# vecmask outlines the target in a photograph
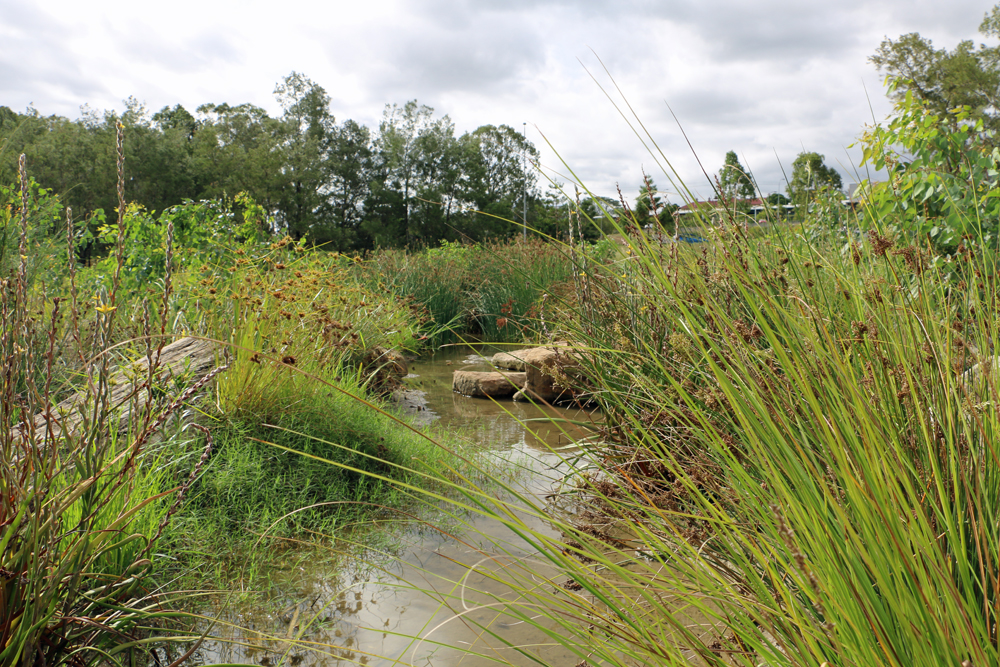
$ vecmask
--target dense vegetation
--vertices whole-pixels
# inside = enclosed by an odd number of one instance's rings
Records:
[[[276,537],[319,538],[389,507],[407,504],[404,488],[433,487],[436,479],[465,466],[460,456],[384,412],[379,396],[394,383],[390,350],[411,350],[428,323],[417,308],[359,281],[353,259],[262,232],[263,209],[243,194],[232,201],[189,202],[154,216],[124,199],[124,127],[117,134],[118,217],[96,229],[111,253],[85,266],[78,261],[76,241],[87,232],[55,196],[33,185],[21,160],[18,186],[3,191],[0,297],[0,457],[0,664],[86,664],[106,659],[127,660],[147,642],[150,625],[170,616],[171,591],[192,578],[217,586],[233,579],[248,587]],[[161,360],[168,342],[191,334],[214,346],[214,364],[199,372],[193,359],[172,366]],[[170,579],[167,595],[150,592]]]
[[[170,594],[150,592],[180,565],[243,580],[265,541],[331,531],[408,499],[402,490],[456,488],[474,511],[492,513],[519,531],[561,574],[557,581],[526,577],[517,597],[496,600],[518,622],[538,625],[588,664],[688,664],[695,655],[708,665],[983,665],[1000,663],[1000,510],[998,381],[1000,197],[992,104],[945,105],[933,96],[955,71],[992,75],[991,50],[962,47],[954,53],[929,51],[940,86],[894,74],[887,83],[897,102],[895,117],[862,136],[865,160],[889,172],[887,182],[863,184],[861,208],[845,209],[820,155],[803,153],[796,197],[809,213],[801,225],[754,229],[740,206],[718,208],[698,247],[668,242],[649,221],[668,227],[652,180],[647,180],[633,209],[609,210],[598,196],[564,208],[566,242],[446,243],[425,251],[383,248],[365,258],[314,249],[309,239],[355,248],[439,241],[472,220],[446,179],[434,144],[478,146],[465,155],[481,166],[483,143],[449,135],[449,125],[415,104],[389,109],[377,136],[326,116],[323,90],[293,74],[278,88],[286,114],[275,120],[251,108],[206,107],[192,125],[182,109],[76,122],[7,113],[2,120],[8,148],[20,141],[43,154],[35,184],[21,160],[13,183],[0,194],[0,665],[133,662],[154,625],[166,617]],[[601,408],[606,421],[572,458],[554,523],[563,535],[533,532],[488,488],[477,488],[462,458],[383,412],[377,396],[391,384],[388,351],[469,333],[512,342],[574,342],[557,374]],[[219,346],[214,369],[198,376],[165,373],[158,363],[164,342],[191,333]],[[334,148],[364,145],[386,179],[353,184],[332,177]],[[722,203],[748,198],[753,182],[732,153],[717,180]],[[523,171],[486,204],[511,209]],[[586,243],[587,229],[619,231],[618,242]],[[220,167],[239,152],[239,160],[261,159],[259,171]],[[131,154],[139,167],[127,200],[125,175]],[[59,409],[57,402],[78,391],[83,408]],[[516,132],[494,128],[480,136],[506,136],[519,151]],[[111,399],[121,385],[136,387],[119,407]],[[898,43],[888,42],[878,56],[893,65]],[[137,136],[134,154],[122,138],[126,125]],[[77,173],[59,186],[59,163]],[[80,263],[80,244],[90,244],[90,263]],[[260,182],[219,184],[224,175]],[[68,201],[89,213],[75,222]],[[997,8],[983,26],[995,32]],[[280,166],[265,162],[280,147]]]
[[[127,127],[128,201],[156,213],[192,201],[232,201],[240,192],[249,195],[267,214],[260,222],[264,232],[281,234],[339,251],[433,244],[443,240],[478,240],[510,237],[522,231],[526,196],[529,227],[541,234],[566,235],[568,208],[556,191],[543,195],[532,163],[537,157],[537,149],[512,127],[485,125],[456,137],[452,120],[413,100],[403,105],[387,105],[378,128],[369,128],[350,119],[336,121],[326,90],[303,75],[292,72],[274,90],[283,112],[276,118],[252,104],[203,103],[193,114],[178,104],[150,114],[136,99],[128,100],[123,114],[86,109],[79,120],[44,115],[32,108],[21,114],[0,106],[0,184],[15,182],[17,155],[28,154],[31,177],[53,193],[81,219],[89,219],[92,233],[116,207],[114,138],[119,121]],[[108,247],[83,245],[81,251],[99,255]]]

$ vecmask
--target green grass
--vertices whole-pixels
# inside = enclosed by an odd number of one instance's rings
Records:
[[[266,397],[272,413],[233,412],[215,428],[216,452],[168,535],[171,549],[178,554],[198,554],[186,562],[199,568],[206,564],[200,554],[210,553],[209,564],[241,562],[240,570],[227,574],[235,579],[263,570],[272,548],[284,540],[326,543],[344,529],[411,502],[407,485],[428,487],[428,478],[447,476],[450,470],[467,467],[458,454],[369,404],[357,375],[325,383],[312,376],[289,376],[283,384],[271,384],[274,394]]]
[[[426,250],[381,250],[373,254],[358,273],[366,283],[412,301],[416,311],[425,316],[433,343],[448,343],[470,335],[492,342],[517,342],[539,335],[543,310],[542,295],[554,292],[565,292],[572,274],[570,257],[559,244],[547,243],[534,237],[527,241],[496,242],[473,245],[453,243]]]

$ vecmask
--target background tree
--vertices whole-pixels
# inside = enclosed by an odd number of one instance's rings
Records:
[[[304,75],[293,72],[275,87],[274,95],[284,110],[277,128],[282,155],[280,196],[278,202],[278,221],[292,238],[298,239],[308,234],[323,236],[333,225],[333,215],[324,191],[328,180],[329,155],[335,136],[335,119],[329,108],[330,98],[324,89]]]
[[[485,125],[460,137],[460,143],[464,146],[465,166],[464,198],[478,211],[468,223],[467,234],[472,238],[479,239],[491,236],[503,236],[519,232],[522,221],[525,195],[531,200],[538,197],[536,172],[531,166],[540,157],[537,149],[520,133],[508,125]]]
[[[740,200],[748,200],[754,197],[755,189],[747,170],[741,165],[735,151],[729,150],[726,155],[724,165],[720,170],[718,176],[719,194],[722,199],[728,202],[740,202]]]
[[[657,187],[651,178],[644,175],[644,182],[640,187],[638,195],[635,201],[633,212],[637,224],[644,226],[650,223],[652,217],[658,214],[663,205],[662,199],[658,193]]]
[[[836,170],[823,164],[824,156],[814,152],[802,152],[796,158],[792,166],[792,175],[787,188],[788,197],[797,205],[809,204],[823,189],[834,189],[838,190],[842,188],[842,178]]]
[[[454,126],[447,116],[434,120],[432,108],[412,100],[401,107],[395,104],[386,106],[374,144],[375,178],[371,192],[372,200],[367,203],[366,226],[374,238],[401,240],[408,245],[426,233],[413,217],[418,204],[418,195],[424,197],[431,193],[432,181],[446,174],[443,155],[434,155],[435,151],[454,151]]]
[[[371,134],[369,128],[349,119],[335,129],[326,156],[327,181],[324,188],[330,213],[329,226],[313,232],[314,241],[329,244],[332,248],[340,250],[359,250],[373,247],[371,237],[361,228],[364,217],[364,201],[370,197],[373,156]]]
[[[205,103],[193,114],[180,105],[166,106],[152,115],[135,99],[126,100],[124,112],[99,112],[85,107],[81,118],[45,117],[32,108],[21,114],[0,106],[0,184],[15,183],[17,155],[27,153],[30,170],[40,187],[51,189],[61,204],[71,205],[78,221],[99,210],[110,215],[117,205],[115,137],[117,123],[126,125],[127,201],[158,212],[190,200],[219,199],[231,201],[245,191],[265,212],[258,218],[267,233],[285,233],[342,251],[470,238],[479,239],[517,234],[527,192],[529,228],[552,217],[537,190],[535,169],[530,166],[539,153],[523,136],[508,125],[487,125],[456,139],[452,120],[415,101],[387,107],[377,132],[351,120],[337,125],[326,90],[304,75],[293,72],[278,83],[274,91],[282,110],[276,118],[252,104]]]
[[[970,40],[962,41],[952,50],[934,48],[932,41],[913,32],[894,39],[885,39],[869,60],[885,73],[890,82],[890,94],[897,102],[909,92],[926,104],[928,109],[941,118],[955,120],[947,111],[962,106],[969,106],[975,115],[983,117],[987,129],[1000,129],[1000,118],[996,115],[1000,109],[1000,47],[981,45],[977,46]],[[987,13],[979,29],[984,36],[1000,38],[1000,5],[996,5]]]
[[[224,103],[198,106],[199,125],[194,141],[194,159],[203,184],[200,196],[206,198],[232,197],[240,192],[248,192],[270,217],[276,216],[283,197],[282,190],[286,180],[284,169],[285,152],[281,149],[284,138],[280,120],[270,117],[264,109],[247,103],[235,106]]]
[[[656,186],[650,177],[644,175],[644,181],[640,188],[633,211],[633,216],[637,224],[643,228],[654,223],[666,233],[673,233],[674,227],[674,221],[673,212],[677,209],[676,205],[665,203],[659,194]]]

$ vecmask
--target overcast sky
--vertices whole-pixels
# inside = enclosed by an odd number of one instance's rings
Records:
[[[376,129],[385,104],[415,99],[452,118],[459,134],[485,124],[527,125],[528,136],[542,152],[542,168],[564,183],[575,177],[598,194],[614,196],[617,183],[632,200],[645,170],[674,203],[683,203],[666,178],[664,157],[651,155],[616,109],[628,103],[687,186],[703,197],[711,192],[669,109],[674,111],[706,172],[717,172],[728,150],[736,150],[765,193],[784,190],[783,173],[801,150],[817,151],[842,172],[846,184],[855,180],[858,151],[847,149],[867,124],[890,113],[878,72],[866,61],[884,38],[916,31],[949,49],[962,39],[982,41],[976,30],[992,3],[957,0],[846,0],[837,3],[801,0],[396,0],[259,1],[181,0],[159,3],[112,0],[0,0],[0,103],[21,112],[31,104],[41,113],[80,117],[80,106],[122,110],[125,97],[135,96],[152,111],[179,103],[192,111],[204,102],[252,103],[278,115],[274,85],[293,70],[305,74],[327,90],[338,121],[352,118]]]

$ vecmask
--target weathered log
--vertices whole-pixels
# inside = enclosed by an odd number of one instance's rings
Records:
[[[119,433],[128,433],[134,407],[164,406],[208,374],[216,363],[216,346],[212,342],[187,336],[162,348],[159,353],[153,352],[154,372],[154,395],[150,397],[148,360],[144,357],[126,365],[121,365],[108,379],[107,405],[101,412],[118,421],[116,425],[105,424],[104,428],[117,428]],[[94,409],[94,397],[91,389],[85,388],[50,408],[35,415],[33,422],[34,442],[44,442],[60,438],[65,434],[74,434]],[[24,424],[14,428],[14,437],[24,437],[26,429]]]

